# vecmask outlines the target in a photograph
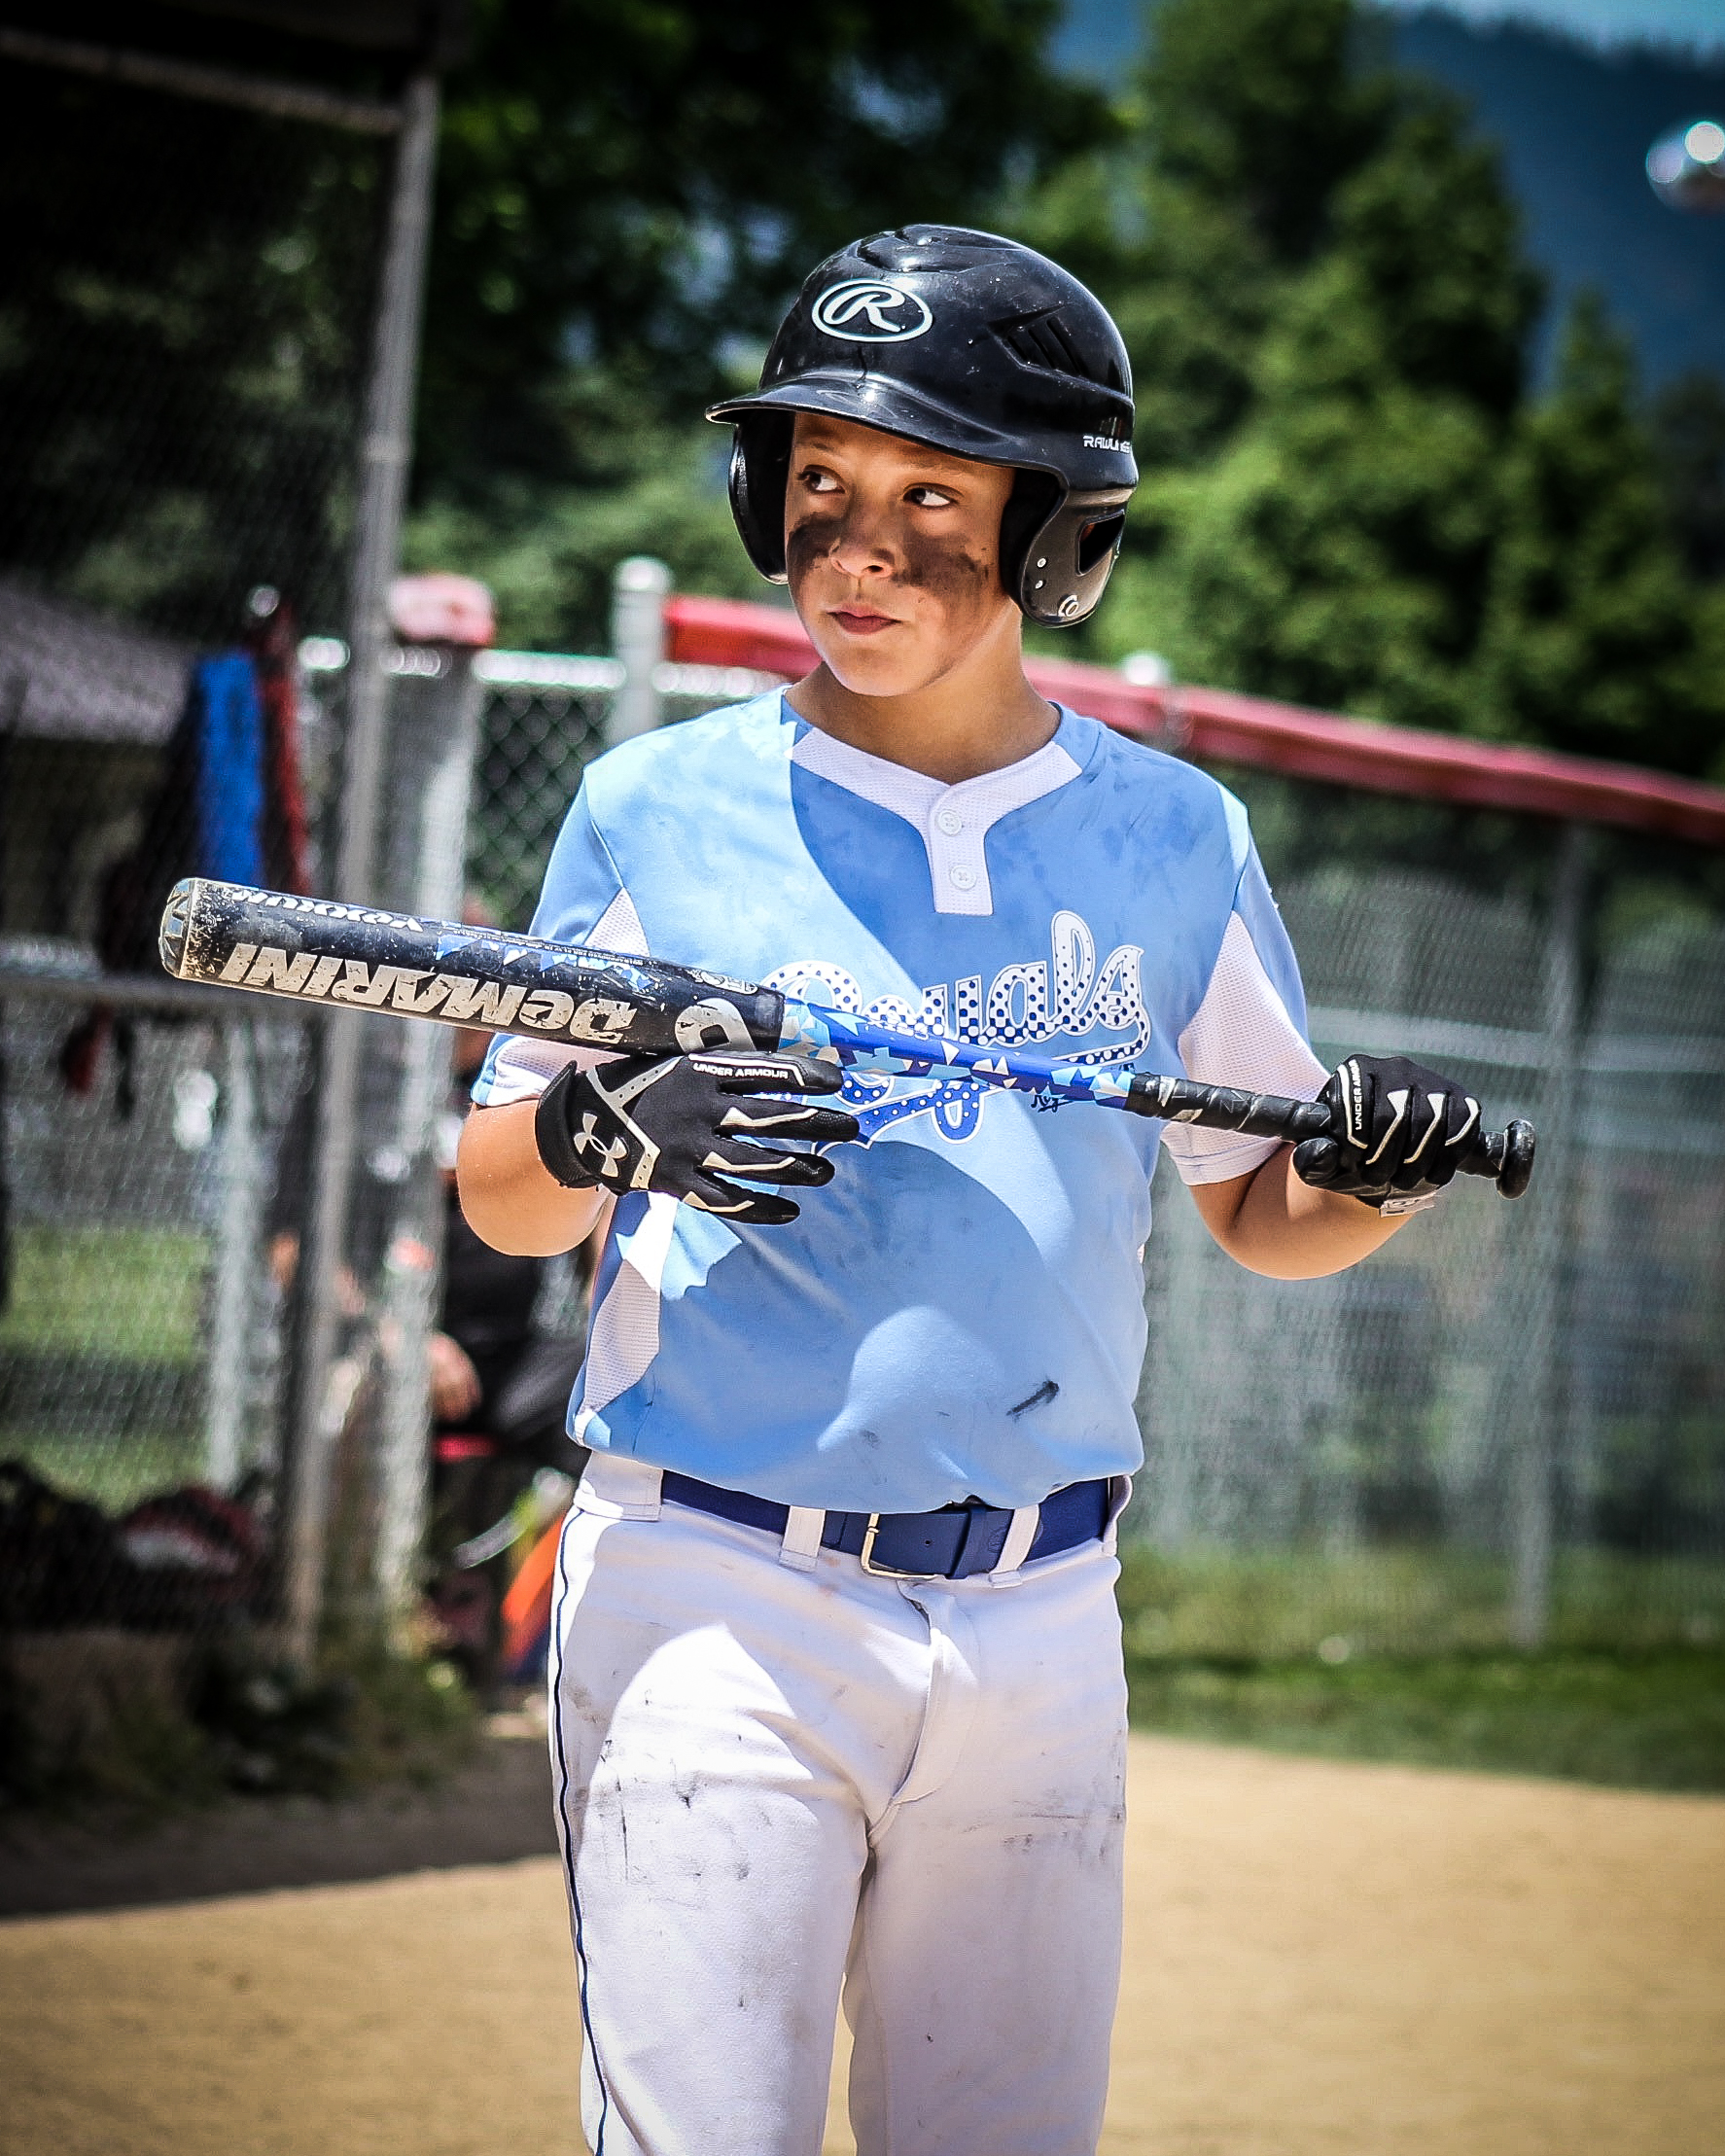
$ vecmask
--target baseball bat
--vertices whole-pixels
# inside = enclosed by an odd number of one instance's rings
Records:
[[[838,1062],[864,1075],[971,1081],[1031,1094],[1043,1108],[1080,1101],[1160,1118],[1290,1142],[1335,1134],[1324,1105],[1091,1062],[1069,1062],[955,1039],[909,1034],[714,972],[521,935],[197,878],[176,884],[163,914],[158,947],[171,975],[328,1007],[377,1010],[621,1052],[663,1053],[730,1047],[782,1050]],[[1536,1139],[1531,1124],[1513,1120],[1503,1132],[1480,1134],[1459,1165],[1462,1172],[1492,1180],[1506,1198],[1522,1195],[1531,1178]]]

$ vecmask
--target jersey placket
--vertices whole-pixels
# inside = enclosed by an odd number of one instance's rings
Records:
[[[1003,817],[1048,795],[1079,775],[1080,766],[1057,737],[1017,763],[950,785],[870,755],[813,727],[803,731],[792,752],[792,762],[903,819],[917,830],[927,851],[933,911],[943,915],[986,917],[995,911],[985,844],[989,831]]]
[[[985,852],[986,825],[973,813],[968,816],[960,788],[954,787],[938,797],[924,828],[936,911],[961,910],[957,905],[942,902],[949,891],[968,900],[975,893],[988,900],[990,893]]]

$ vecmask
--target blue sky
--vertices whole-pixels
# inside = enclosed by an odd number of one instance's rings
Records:
[[[1516,21],[1555,30],[1608,48],[1638,43],[1702,56],[1725,57],[1725,0],[1379,0],[1394,13],[1442,13],[1480,26]],[[1091,72],[1106,72],[1109,63],[1136,49],[1143,0],[1066,0],[1066,26],[1055,43],[1070,62]]]
[[[1480,23],[1512,20],[1537,23],[1606,45],[1635,41],[1670,45],[1705,53],[1725,52],[1725,0],[1386,0],[1390,6],[1404,10],[1424,3]]]

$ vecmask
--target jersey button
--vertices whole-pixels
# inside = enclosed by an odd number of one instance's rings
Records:
[[[965,865],[956,865],[950,870],[950,879],[953,885],[961,891],[968,892],[974,888],[977,879],[975,870]]]
[[[955,836],[961,832],[964,828],[964,820],[961,814],[951,808],[939,811],[935,818],[936,827],[944,835]]]

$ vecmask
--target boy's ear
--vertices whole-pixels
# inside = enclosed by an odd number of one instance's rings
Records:
[[[1015,604],[1022,604],[1022,579],[1029,544],[1050,516],[1062,492],[1061,482],[1049,473],[1020,470],[1015,477],[1015,484],[1003,512],[1000,548],[1000,572],[1003,587]]]

